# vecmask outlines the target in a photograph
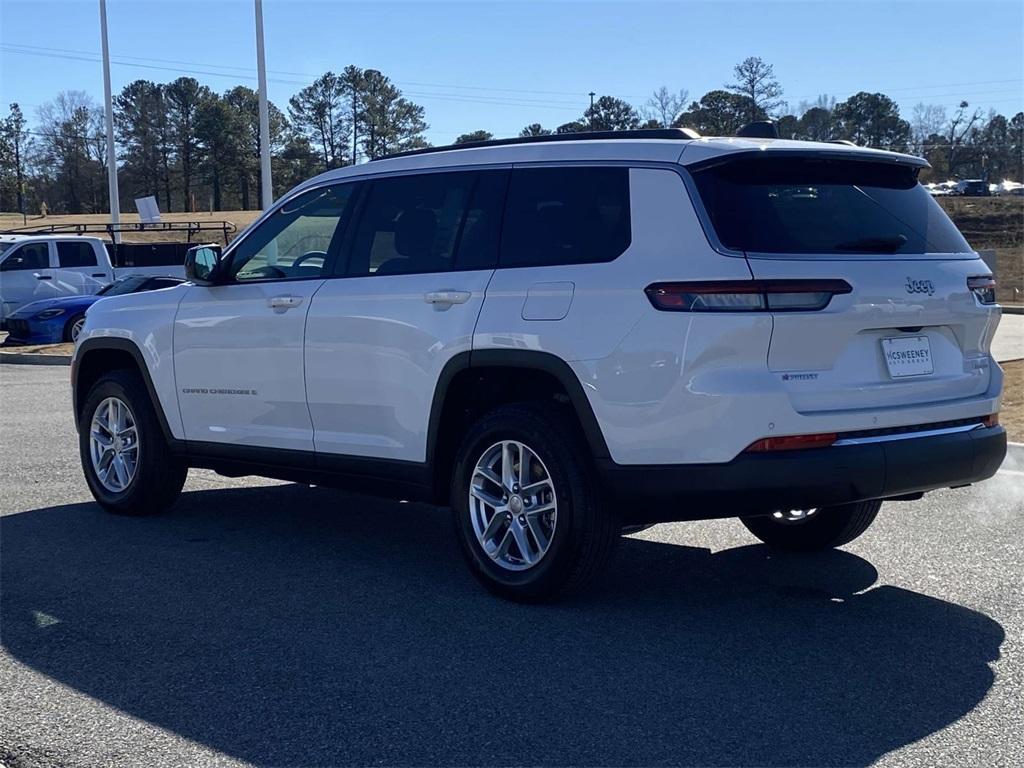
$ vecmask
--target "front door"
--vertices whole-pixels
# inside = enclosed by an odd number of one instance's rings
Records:
[[[174,357],[176,384],[186,440],[299,451],[313,451],[312,426],[306,401],[303,356],[303,333],[312,301],[332,267],[353,184],[319,188],[288,199],[223,256],[217,286],[190,286],[177,311],[174,335]]]
[[[314,298],[306,329],[306,383],[318,459],[329,464],[332,454],[417,462],[425,462],[428,426],[434,394],[442,369],[456,354],[470,350],[472,335],[496,261],[502,204],[508,174],[504,170],[476,172],[446,172],[401,176],[369,182],[358,223],[354,227],[347,265],[338,278],[327,282]]]
[[[49,244],[45,241],[27,242],[10,248],[3,254],[0,264],[0,319],[9,315],[24,304],[39,300],[53,298],[62,293],[53,287],[53,271],[50,264]]]

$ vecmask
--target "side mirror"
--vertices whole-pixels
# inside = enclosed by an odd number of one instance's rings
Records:
[[[212,285],[216,283],[217,269],[222,255],[220,246],[213,244],[195,246],[189,249],[186,254],[184,266],[185,279],[197,285]]]

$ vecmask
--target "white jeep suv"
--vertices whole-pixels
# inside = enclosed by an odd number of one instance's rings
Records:
[[[291,191],[221,253],[212,245],[189,252],[186,286],[104,300],[90,308],[73,363],[74,404],[85,476],[98,502],[113,512],[150,515],[172,504],[191,466],[231,475],[260,475],[452,506],[460,545],[473,572],[494,592],[519,600],[548,600],[578,588],[603,567],[622,531],[663,522],[734,516],[770,546],[807,551],[842,545],[865,531],[884,500],[912,500],[933,489],[969,484],[993,476],[1005,453],[1005,431],[997,423],[1003,373],[988,352],[1000,316],[990,272],[917,180],[923,159],[843,145],[745,138],[697,138],[683,130],[540,137],[416,152],[328,172]]]

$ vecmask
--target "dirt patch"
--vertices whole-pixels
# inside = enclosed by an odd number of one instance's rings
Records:
[[[1005,374],[1004,390],[1000,415],[1000,421],[1007,429],[1009,440],[1016,442],[1024,442],[1024,359],[1001,364]]]
[[[979,250],[995,250],[998,258],[998,285],[997,298],[1001,303],[1024,304],[1024,197],[962,198],[939,198],[940,203],[974,249]]]
[[[14,353],[24,355],[57,356],[71,356],[74,351],[74,344],[70,343],[35,345],[19,345],[2,343],[0,346],[0,353]]]

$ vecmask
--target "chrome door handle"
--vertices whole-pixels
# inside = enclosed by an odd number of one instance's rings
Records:
[[[471,292],[458,290],[441,290],[426,293],[424,298],[427,303],[436,304],[462,304],[467,302],[471,297]]]
[[[280,309],[284,310],[299,306],[303,301],[303,297],[297,296],[284,295],[282,296],[276,296],[268,299],[268,307],[275,309]]]

